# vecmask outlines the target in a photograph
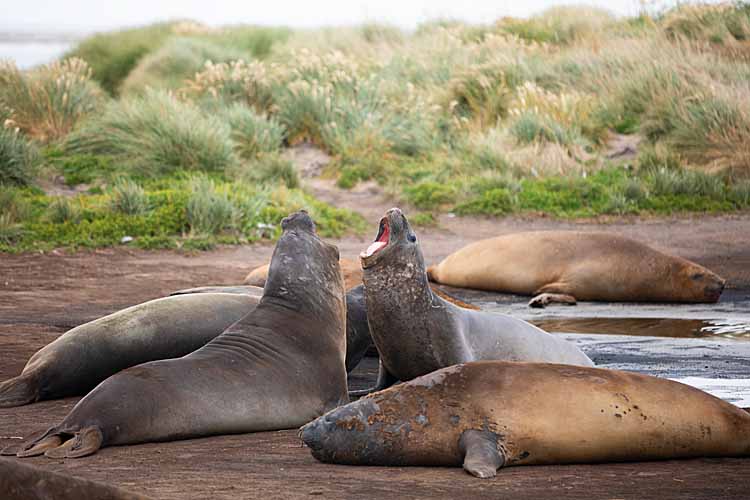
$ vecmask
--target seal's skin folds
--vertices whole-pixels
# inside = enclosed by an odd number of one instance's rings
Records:
[[[275,248],[263,297],[255,309],[205,346],[182,358],[152,362],[127,369],[107,379],[77,404],[64,420],[37,439],[24,443],[17,452],[20,457],[44,453],[51,458],[86,456],[103,446],[182,439],[200,436],[295,428],[348,400],[345,364],[346,336],[345,326],[346,316],[344,289],[337,248],[320,240],[307,213],[298,211],[282,221],[283,233]]]
[[[465,309],[452,304],[438,296],[430,289],[421,250],[416,237],[403,213],[395,208],[388,211],[381,221],[377,238],[361,256],[370,333],[379,352],[383,368],[396,379],[407,380],[453,364],[485,359],[517,361],[552,362],[592,366],[591,360],[575,345],[552,335],[524,321],[505,315]]]
[[[510,234],[475,242],[451,254],[438,264],[427,269],[432,281],[452,286],[527,295],[556,294],[583,301],[602,301],[714,303],[718,301],[725,285],[725,280],[700,265],[681,258],[665,254],[636,241],[612,233],[567,231],[537,231]]]
[[[491,453],[498,457],[491,474],[500,466],[632,461],[696,457],[737,457],[750,455],[750,414],[733,405],[692,387],[664,379],[621,371],[567,365],[483,361],[451,366],[374,394],[334,410],[303,427],[299,434],[317,459],[325,462],[356,465],[419,465],[464,466],[471,474],[477,471],[476,454],[467,468],[468,452],[461,438],[474,433],[491,436]]]

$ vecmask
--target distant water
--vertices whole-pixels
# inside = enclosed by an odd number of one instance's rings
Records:
[[[0,41],[0,60],[13,60],[19,68],[24,69],[51,62],[60,56],[74,44],[74,42],[66,41]]]

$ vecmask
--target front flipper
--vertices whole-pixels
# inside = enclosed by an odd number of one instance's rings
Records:
[[[374,387],[364,390],[350,391],[348,395],[352,398],[357,398],[366,396],[370,394],[387,388],[394,384],[399,380],[386,369],[381,360],[379,360],[379,365],[378,378]]]
[[[552,303],[559,303],[569,305],[576,305],[577,302],[575,297],[571,295],[552,293],[541,293],[530,300],[527,306],[534,308],[543,308]]]
[[[103,435],[100,429],[95,426],[86,427],[75,433],[75,435],[60,446],[48,449],[44,454],[49,458],[77,458],[87,456],[93,454],[100,449],[103,442]]]
[[[498,438],[496,434],[488,431],[468,430],[463,432],[459,441],[459,448],[464,457],[463,468],[470,474],[479,478],[490,478],[496,476],[496,471],[505,464],[505,459],[498,449]]]

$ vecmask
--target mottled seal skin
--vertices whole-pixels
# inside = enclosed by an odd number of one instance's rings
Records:
[[[345,286],[347,290],[362,284],[362,271],[359,263],[345,258],[340,258],[340,264],[344,278]],[[263,287],[266,281],[268,273],[269,265],[266,264],[253,269],[246,277],[243,283],[249,285]]]
[[[534,296],[529,305],[540,307],[552,302],[574,303],[578,300],[620,302],[670,302],[713,303],[718,301],[726,281],[702,266],[681,258],[665,254],[636,241],[611,233],[567,231],[539,231],[510,234],[475,242],[450,255],[438,264],[427,269],[431,280],[446,285]]]
[[[181,357],[201,347],[253,309],[259,301],[259,296],[210,293],[201,297],[188,295],[157,299],[122,310],[72,329],[41,349],[32,356],[19,376],[0,384],[0,407],[12,407],[40,401],[84,394],[108,377],[126,368],[154,360]]]
[[[303,427],[299,434],[317,459],[325,462],[358,465],[384,465],[461,466],[476,477],[493,477],[500,466],[543,464],[591,463],[703,457],[734,457],[750,455],[750,413],[697,389],[669,380],[627,372],[569,365],[482,361],[452,366],[374,394],[334,410]]]
[[[397,379],[405,381],[453,364],[486,359],[518,361],[549,362],[591,366],[592,362],[578,347],[562,339],[557,338],[526,322],[506,315],[469,310],[455,306],[436,295],[429,287],[422,254],[415,234],[401,210],[393,208],[382,218],[376,240],[361,256],[370,333],[380,355],[381,373],[376,388],[382,388]]]
[[[361,361],[372,344],[367,321],[367,315],[362,284],[348,290],[346,295],[347,313],[346,330],[347,334],[346,369],[349,374]],[[187,289],[174,292],[170,296],[189,294],[221,292],[219,293],[253,294],[262,289],[255,286],[241,286],[210,286]]]
[[[151,362],[127,369],[107,379],[79,402],[60,424],[52,427],[39,438],[25,442],[16,453],[20,457],[44,454],[51,458],[75,458],[92,454],[103,446],[173,440],[211,435],[273,430],[297,427],[348,400],[345,364],[346,337],[345,326],[346,317],[344,288],[338,261],[338,249],[320,240],[315,232],[314,224],[306,212],[299,211],[282,220],[282,234],[274,250],[269,277],[263,296],[255,309],[202,348],[181,358]]]
[[[83,500],[87,499],[108,500],[148,500],[148,497],[126,491],[110,485],[78,478],[22,463],[18,460],[0,459],[0,497],[4,500]]]

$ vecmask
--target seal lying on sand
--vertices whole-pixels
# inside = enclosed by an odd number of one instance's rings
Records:
[[[726,281],[704,267],[681,258],[667,255],[636,241],[610,233],[567,231],[540,231],[510,234],[473,243],[452,254],[436,265],[429,267],[427,271],[431,281],[453,286],[534,296],[528,305],[541,308],[551,302],[575,304],[576,300],[620,302],[718,302]]]
[[[34,499],[75,500],[89,499],[104,500],[148,500],[148,497],[128,492],[110,485],[78,478],[22,463],[18,460],[4,459],[0,458],[0,497],[4,500],[30,500]]]
[[[123,369],[149,361],[183,356],[201,347],[254,308],[260,299],[259,294],[232,295],[224,293],[214,293],[201,296],[187,295],[157,299],[122,310],[72,329],[38,351],[32,356],[19,376],[0,383],[0,407],[19,406],[37,401],[84,394],[108,377]]]
[[[457,307],[435,295],[429,287],[422,254],[416,236],[402,212],[394,207],[381,219],[377,238],[361,256],[370,333],[380,355],[381,369],[376,389],[389,385],[397,379],[405,381],[453,364],[486,359],[517,361],[552,362],[588,366],[594,364],[579,348],[528,323],[506,315],[473,311]]]
[[[337,248],[321,241],[316,234],[313,222],[306,212],[297,212],[282,220],[283,233],[275,248],[264,294],[255,310],[203,347],[183,358],[151,362],[124,370],[107,379],[80,401],[60,424],[52,427],[40,437],[23,443],[17,453],[20,457],[44,454],[53,458],[75,458],[93,454],[103,446],[172,440],[211,435],[283,429],[297,427],[348,400],[345,365],[345,298]]]
[[[382,465],[463,466],[466,471],[480,478],[493,477],[499,467],[517,465],[612,462],[697,457],[750,456],[750,413],[692,387],[668,380],[628,372],[564,365],[483,361],[448,367],[367,397],[332,411],[303,427],[301,437],[317,459],[326,462],[357,465]]]
[[[340,264],[344,278],[346,290],[348,290],[362,283],[362,271],[360,266],[357,262],[344,258],[340,258]],[[244,285],[250,285],[263,287],[266,281],[268,274],[269,264],[258,267],[250,272],[246,277],[244,281]]]

